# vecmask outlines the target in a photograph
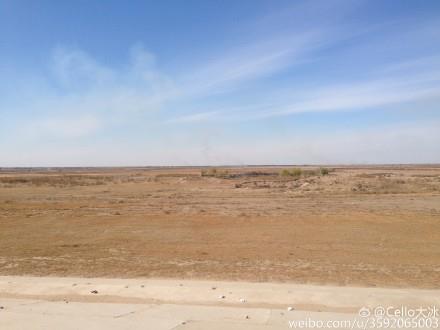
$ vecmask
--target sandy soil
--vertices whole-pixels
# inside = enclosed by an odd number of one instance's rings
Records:
[[[377,167],[332,167],[329,175],[319,175],[314,168],[303,167],[302,176],[280,176],[281,169],[272,167],[219,169],[216,173],[196,168],[158,169],[124,169],[0,170],[0,275],[14,275],[112,277],[166,277],[171,278],[264,281],[280,281],[323,284],[398,287],[440,288],[440,166]]]

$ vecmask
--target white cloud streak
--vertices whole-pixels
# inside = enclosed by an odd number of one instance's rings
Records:
[[[272,99],[277,99],[277,103],[262,105],[261,103],[250,105],[248,104],[242,108],[228,109],[221,111],[215,109],[205,112],[178,117],[179,122],[189,122],[193,119],[200,121],[217,121],[221,120],[232,121],[245,121],[286,116],[300,113],[323,112],[338,112],[355,111],[382,108],[392,105],[401,105],[422,100],[440,100],[440,72],[433,77],[419,78],[415,76],[397,76],[392,79],[383,79],[353,82],[349,84],[311,88],[300,92],[287,90],[276,92]]]

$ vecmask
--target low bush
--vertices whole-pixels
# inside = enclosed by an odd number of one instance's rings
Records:
[[[215,168],[210,168],[212,169],[205,169],[201,171],[201,176],[204,177],[225,177],[229,174],[227,170],[219,170]]]
[[[302,174],[302,172],[301,168],[294,168],[292,169],[283,169],[280,174],[282,176],[287,176],[299,178]]]

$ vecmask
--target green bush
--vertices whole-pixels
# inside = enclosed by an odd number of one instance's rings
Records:
[[[324,176],[324,175],[328,175],[329,174],[329,170],[330,169],[326,168],[321,167],[319,171],[320,171],[320,174]]]

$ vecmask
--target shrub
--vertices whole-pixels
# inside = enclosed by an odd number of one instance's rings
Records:
[[[290,176],[290,171],[288,169],[284,169],[280,174],[282,175],[280,176]]]
[[[281,173],[279,174],[282,176],[286,176],[297,177],[297,178],[301,176],[302,174],[302,170],[299,168],[295,168],[291,169],[283,169]]]
[[[319,171],[322,176],[327,175],[329,174],[329,170],[330,169],[326,168],[321,167]]]
[[[229,173],[228,172],[227,170],[218,170],[215,168],[211,168],[213,169],[205,169],[201,171],[201,176],[214,177],[227,177]]]
[[[302,174],[302,170],[299,168],[295,168],[291,170],[291,176],[298,177],[300,177]]]

